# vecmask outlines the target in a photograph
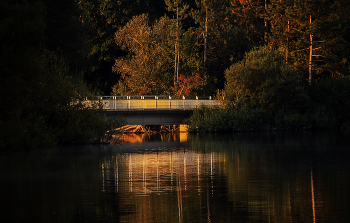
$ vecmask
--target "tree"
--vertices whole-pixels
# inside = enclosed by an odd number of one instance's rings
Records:
[[[36,2],[31,4],[25,1],[18,3],[9,0],[5,0],[0,2],[0,64],[1,70],[0,95],[0,102],[4,107],[1,108],[0,118],[5,120],[10,119],[18,120],[23,114],[23,110],[31,96],[34,90],[33,86],[38,80],[36,76],[36,68],[33,62],[34,51],[43,45],[45,39],[44,32],[45,24],[44,19],[45,11],[45,7],[42,3]]]
[[[174,20],[175,20],[175,28],[171,29],[175,32],[171,34],[173,35],[175,40],[174,49],[174,86],[178,80],[179,76],[180,62],[180,52],[181,48],[180,43],[181,41],[180,36],[182,36],[182,20],[184,20],[187,16],[187,12],[186,12],[189,6],[186,4],[181,0],[165,0],[166,5],[168,6],[167,10],[170,12],[174,12],[176,17]]]
[[[346,8],[343,1],[316,0],[308,1],[284,0],[273,0],[269,6],[269,11],[271,27],[269,43],[271,47],[279,47],[283,46],[285,48],[286,60],[296,68],[300,74],[308,74],[306,78],[311,86],[315,75],[322,76],[337,73],[341,67],[341,61],[349,56],[344,55],[344,49],[348,49],[349,45],[346,39],[347,35],[346,26],[350,17],[342,13],[340,7]]]
[[[191,95],[200,89],[205,83],[205,79],[198,74],[197,74],[194,76],[189,78],[184,75],[180,74],[179,77],[177,84],[173,87],[172,88],[174,95],[179,96],[177,97],[184,96],[189,96]]]
[[[350,95],[350,77],[342,75],[336,75],[332,77],[328,77],[318,81],[310,91],[310,95],[312,99],[313,104],[313,115],[316,123],[324,127],[339,128],[350,129],[350,113],[348,112],[350,108],[350,103],[349,99]]]
[[[80,18],[87,36],[88,46],[88,62],[90,65],[87,70],[86,77],[89,82],[95,85],[106,94],[110,93],[112,85],[121,78],[112,71],[114,60],[120,56],[124,56],[126,54],[119,49],[114,39],[116,32],[135,16],[144,13],[148,13],[152,16],[152,20],[158,19],[159,16],[164,15],[164,10],[165,6],[163,0],[146,0],[142,1],[136,0],[131,1],[117,0],[75,0],[80,10]]]
[[[188,77],[193,77],[198,73],[202,74],[202,76],[205,76],[206,71],[204,65],[204,63],[201,52],[201,44],[198,40],[197,29],[193,27],[189,27],[182,35],[181,42],[181,47],[179,51],[180,59],[178,64],[179,66],[179,70],[180,74],[182,74]],[[173,41],[172,37],[170,37],[169,42]],[[177,85],[176,81],[174,84]]]
[[[83,25],[80,20],[80,14],[78,4],[73,0],[62,0],[58,1],[54,0],[28,0],[32,2],[41,2],[45,7],[44,21],[46,25],[44,32],[46,37],[45,44],[45,48],[51,51],[59,52],[66,60],[72,70],[81,71],[79,72],[85,71],[87,65],[86,60],[88,48],[87,43],[87,37],[84,32]]]
[[[192,17],[195,21],[195,22],[199,24],[199,30],[198,28],[199,33],[200,34],[198,35],[203,37],[203,61],[205,66],[207,62],[208,41],[208,17],[210,17],[209,13],[211,13],[209,11],[211,8],[207,1],[196,1],[196,4],[198,8],[197,10],[192,10],[192,14],[191,12]]]
[[[243,37],[242,29],[233,22],[234,19],[231,10],[231,1],[221,1],[219,2],[211,0],[197,0],[195,9],[191,10],[191,15],[195,22],[198,26],[195,31],[198,39],[197,41],[201,44],[201,52],[203,63],[204,72],[207,76],[207,84],[206,91],[211,92],[216,92],[217,89],[223,89],[225,80],[224,71],[235,61],[242,59],[244,53],[248,47],[248,42]]]
[[[262,47],[259,49],[255,49],[246,54],[245,58],[241,61],[233,65],[228,69],[226,71],[226,81],[225,92],[229,100],[233,101],[236,106],[245,105],[245,106],[254,105],[259,108],[266,109],[273,112],[282,111],[286,112],[299,111],[305,108],[307,99],[306,95],[295,70],[285,63],[284,55],[280,51],[270,50],[266,47]]]
[[[238,25],[244,30],[244,38],[246,38],[250,41],[253,46],[262,45],[266,42],[266,31],[267,27],[266,20],[266,0],[235,0],[231,2],[231,6],[230,8],[233,15],[233,21]]]
[[[0,102],[3,106],[0,112],[0,149],[25,149],[53,145],[58,142],[62,143],[89,139],[105,133],[108,125],[103,117],[99,114],[98,110],[89,109],[79,102],[83,97],[92,96],[82,79],[78,79],[78,75],[71,71],[69,64],[62,54],[47,50],[45,46],[45,37],[46,6],[41,2],[17,1],[4,0],[0,2],[0,64],[1,68],[0,97]],[[79,101],[75,106],[70,104],[75,99]]]
[[[130,93],[135,94],[159,94],[164,93],[170,90],[170,83],[173,77],[170,63],[171,58],[168,56],[172,53],[167,50],[171,47],[172,43],[168,41],[168,37],[170,34],[170,19],[165,16],[161,18],[151,26],[148,17],[144,14],[139,16],[135,16],[127,25],[118,31],[115,36],[115,41],[122,49],[130,53],[126,57],[116,59],[113,69],[114,72],[120,73],[122,78]]]

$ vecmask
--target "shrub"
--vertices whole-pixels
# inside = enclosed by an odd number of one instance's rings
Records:
[[[219,108],[211,109],[205,106],[202,106],[194,111],[193,114],[190,118],[186,120],[186,123],[189,127],[189,132],[221,132],[244,131],[253,131],[258,130],[267,129],[270,124],[271,118],[264,110],[260,109],[250,109],[246,107],[236,108],[231,107]]]
[[[266,47],[261,47],[263,48],[253,50],[246,54],[245,58],[242,61],[232,65],[225,73],[226,77],[226,81],[225,92],[229,100],[233,101],[238,106],[247,106],[253,103],[260,109],[265,109],[271,112],[275,113],[282,110],[283,111],[296,112],[305,110],[308,103],[308,97],[304,89],[298,74],[293,68],[287,65],[283,54],[275,50],[270,50]]]
[[[349,128],[350,118],[350,79],[348,76],[344,76],[338,75],[339,76],[330,77],[323,79],[316,83],[314,87],[310,90],[310,95],[313,102],[313,108],[312,112],[314,121],[317,125],[326,127],[337,128]]]

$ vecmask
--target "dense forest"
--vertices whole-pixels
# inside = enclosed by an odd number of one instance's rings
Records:
[[[109,128],[98,112],[85,108],[82,104],[70,105],[71,101],[100,95],[155,94],[178,95],[186,94],[215,95],[224,105],[216,110],[199,109],[188,122],[191,131],[231,131],[240,130],[307,128],[316,126],[324,128],[349,128],[350,124],[350,64],[350,29],[350,4],[346,0],[152,0],[3,0],[0,3],[0,71],[1,75],[0,90],[1,109],[0,118],[0,148],[17,147],[32,147],[81,141],[101,134]]]

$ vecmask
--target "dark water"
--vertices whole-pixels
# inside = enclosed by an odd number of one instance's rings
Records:
[[[186,138],[157,136],[135,140],[143,143],[117,145],[64,147],[28,152],[2,153],[0,159],[1,222],[333,222],[350,222],[350,134],[332,132],[308,133],[253,133],[222,135],[205,134],[201,135],[191,135]]]

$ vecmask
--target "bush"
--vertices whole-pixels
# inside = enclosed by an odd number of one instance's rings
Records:
[[[55,138],[52,134],[45,123],[45,119],[41,116],[31,115],[24,120],[19,121],[15,120],[6,120],[0,121],[0,149],[14,149],[18,150],[27,149],[34,149],[40,146],[50,146],[55,145]]]
[[[248,106],[253,103],[259,108],[275,113],[282,111],[294,112],[305,111],[308,103],[308,97],[304,89],[298,74],[293,68],[287,65],[283,54],[275,50],[270,50],[266,47],[261,47],[263,48],[253,50],[246,54],[245,58],[241,62],[234,64],[225,72],[226,78],[225,92],[229,100],[233,101],[236,106]]]
[[[0,114],[0,149],[30,149],[38,147],[50,146],[60,143],[83,143],[105,134],[107,130],[116,127],[121,123],[116,122],[112,123],[107,120],[102,114],[99,109],[100,105],[96,103],[93,110],[82,103],[86,97],[90,99],[94,97],[89,91],[82,77],[76,74],[70,73],[66,61],[60,56],[52,52],[45,51],[32,53],[32,68],[36,71],[31,79],[25,87],[25,95],[15,91],[14,95],[19,95],[23,97],[22,101],[11,107],[9,111],[2,111]],[[78,101],[74,104],[71,104],[72,101]]]
[[[339,76],[329,77],[321,80],[316,83],[310,91],[310,95],[313,102],[312,118],[317,125],[322,126],[328,128],[349,128],[350,120],[350,79],[348,76],[344,76],[338,75]]]
[[[211,109],[202,105],[199,109],[194,110],[193,114],[190,118],[185,121],[188,126],[190,132],[221,132],[244,131],[254,131],[259,130],[268,129],[271,121],[271,116],[262,109],[250,109],[246,107],[242,107],[238,109],[230,107],[220,108]]]
[[[45,5],[35,1],[17,1],[7,0],[0,2],[1,19],[0,32],[0,64],[1,70],[0,93],[0,102],[1,106],[0,113],[0,149],[28,149],[43,146],[53,145],[58,142],[68,142],[94,137],[103,132],[108,126],[105,119],[101,116],[99,112],[79,105],[71,107],[70,102],[75,99],[81,99],[92,96],[83,79],[83,73],[71,72],[68,63],[60,54],[46,50],[44,46],[45,38]]]
[[[224,92],[219,93],[225,95],[227,100],[233,102],[233,106],[226,106],[231,103],[223,103],[227,105],[214,110],[206,108],[201,108],[193,113],[193,115],[188,121],[190,131],[206,132],[225,131],[249,131],[279,129],[299,129],[309,126],[312,122],[306,114],[309,109],[310,99],[298,74],[293,68],[287,65],[283,54],[278,51],[268,49],[268,47],[264,47],[250,51],[241,62],[233,64],[225,73],[226,77],[226,84]]]

